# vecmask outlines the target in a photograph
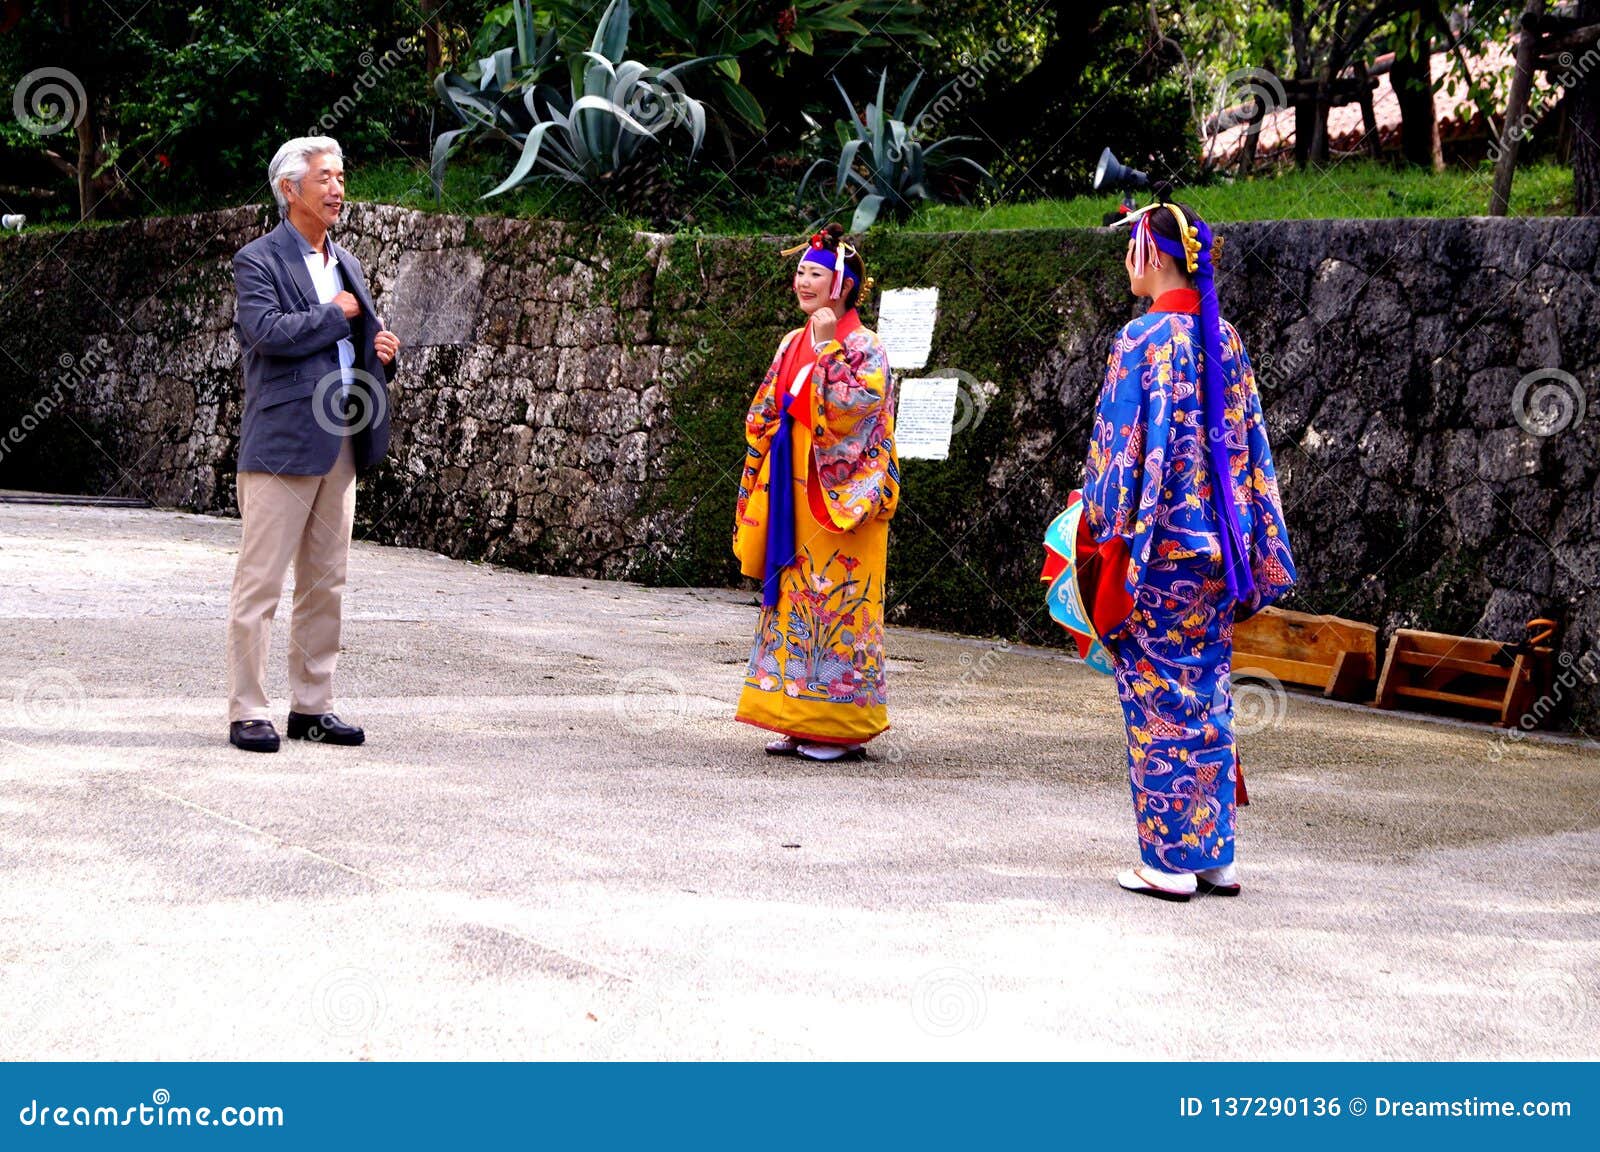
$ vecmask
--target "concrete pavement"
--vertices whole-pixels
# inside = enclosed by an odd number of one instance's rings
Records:
[[[1576,741],[1504,743],[1492,729],[1424,722],[1292,696],[1266,704],[1242,742],[1254,803],[1241,820],[1245,897],[1170,906],[1119,892],[1111,876],[1135,854],[1119,713],[1108,682],[1058,653],[891,628],[893,722],[872,763],[821,766],[764,758],[762,733],[730,721],[756,614],[751,595],[542,577],[361,543],[352,557],[338,711],[370,732],[361,750],[286,744],[277,756],[246,756],[225,744],[223,622],[238,522],[162,511],[0,505],[0,1057],[116,1059],[683,1058],[1600,1058],[1600,896],[1591,880],[1600,850],[1600,749]],[[287,600],[275,628],[274,693],[282,713]]]

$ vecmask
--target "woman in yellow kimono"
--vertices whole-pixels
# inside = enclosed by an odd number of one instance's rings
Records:
[[[825,760],[864,755],[864,745],[888,727],[883,612],[888,522],[896,508],[900,480],[893,440],[894,386],[886,355],[876,334],[861,325],[855,306],[870,287],[862,261],[838,224],[831,224],[801,247],[792,289],[808,323],[784,337],[746,416],[747,454],[738,498],[733,546],[744,574],[763,582],[762,609],[736,719],[781,734],[767,745],[767,753]]]

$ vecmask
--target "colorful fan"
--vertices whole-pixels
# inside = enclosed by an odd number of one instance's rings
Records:
[[[1076,490],[1070,494],[1067,507],[1050,525],[1044,538],[1046,557],[1041,580],[1048,583],[1047,599],[1052,617],[1074,638],[1079,655],[1089,667],[1107,676],[1113,673],[1112,658],[1102,638],[1124,623],[1133,610],[1133,599],[1126,589],[1125,576],[1130,555],[1126,542],[1118,537],[1097,545],[1084,522],[1082,494]]]

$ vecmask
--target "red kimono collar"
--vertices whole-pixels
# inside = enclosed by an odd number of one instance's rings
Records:
[[[1180,288],[1166,291],[1154,300],[1149,312],[1168,312],[1198,314],[1200,310],[1200,294],[1195,288]]]

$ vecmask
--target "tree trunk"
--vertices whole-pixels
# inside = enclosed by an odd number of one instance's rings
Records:
[[[1258,92],[1251,92],[1252,107],[1249,123],[1244,137],[1239,166],[1240,175],[1249,176],[1254,170],[1259,136],[1267,110],[1265,102]]]
[[[1295,63],[1294,78],[1300,80],[1309,78],[1313,73],[1309,37],[1309,25],[1305,16],[1303,0],[1289,0],[1289,10],[1291,41]],[[1295,118],[1294,155],[1296,167],[1303,170],[1307,166],[1316,124],[1314,109],[1305,99],[1297,99],[1293,105]]]
[[[1568,98],[1573,135],[1572,164],[1574,175],[1574,212],[1578,215],[1600,215],[1600,84],[1591,69],[1573,87]],[[1600,23],[1600,0],[1580,0],[1576,14],[1581,25]]]
[[[80,211],[80,221],[90,221],[95,218],[96,204],[94,185],[92,175],[95,165],[94,120],[91,107],[87,105],[77,126],[78,154],[76,168],[76,178]]]
[[[1420,10],[1400,21],[1400,30],[1406,33],[1397,37],[1396,50],[1390,77],[1399,108],[1401,124],[1401,156],[1406,163],[1439,171],[1444,167],[1432,88],[1429,38],[1422,33]]]
[[[98,154],[96,143],[98,127],[95,111],[95,94],[89,72],[78,60],[69,58],[64,63],[65,68],[76,77],[82,86],[85,96],[79,117],[74,127],[77,146],[77,154],[74,174],[81,221],[87,222],[95,219],[98,200],[93,176]],[[76,34],[80,28],[77,9],[73,0],[61,0],[58,10],[61,27],[70,36]]]
[[[1363,120],[1363,130],[1362,143],[1370,158],[1375,160],[1381,158],[1381,145],[1372,94],[1372,89],[1367,86],[1370,82],[1368,71],[1364,61],[1358,60],[1354,67],[1355,76],[1362,84],[1358,100]]]
[[[423,18],[424,62],[425,75],[431,80],[443,69],[441,42],[435,18],[438,10],[439,0],[422,0],[420,10]]]
[[[1303,169],[1312,159],[1310,147],[1317,136],[1317,102],[1309,96],[1294,101],[1294,167]]]
[[[1544,0],[1531,0],[1529,9],[1519,18],[1516,63],[1501,134],[1497,147],[1496,164],[1489,208],[1490,216],[1508,215],[1511,190],[1521,137],[1524,133],[1528,98],[1531,88],[1539,41],[1538,18],[1543,14]]]

